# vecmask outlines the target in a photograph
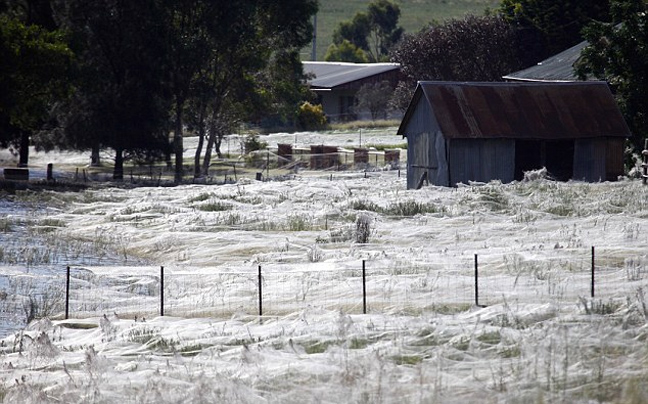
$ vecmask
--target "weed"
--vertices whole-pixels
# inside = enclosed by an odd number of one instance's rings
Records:
[[[376,212],[378,213],[382,211],[382,208],[376,204],[369,201],[355,200],[350,203],[350,208],[354,210],[361,211],[367,211]]]
[[[323,259],[324,255],[322,251],[317,245],[313,245],[308,249],[307,253],[308,261],[314,263],[319,262]]]
[[[493,211],[502,211],[508,209],[510,205],[509,199],[499,187],[493,187],[489,186],[487,187],[479,188],[481,193],[480,197],[480,201],[486,205]]]
[[[201,202],[208,200],[214,196],[214,194],[212,193],[202,193],[189,199],[189,201],[190,203]]]
[[[286,229],[288,231],[296,231],[294,232],[303,231],[307,231],[312,230],[313,226],[309,218],[299,215],[292,215],[287,218]]]
[[[367,347],[369,345],[369,341],[367,339],[353,338],[349,341],[348,345],[348,349],[363,349]]]
[[[198,209],[202,211],[209,212],[217,212],[231,210],[233,205],[229,204],[220,202],[213,202],[206,204],[198,205]]]
[[[583,309],[586,315],[609,315],[614,313],[621,307],[621,303],[610,300],[608,302],[604,302],[600,299],[587,299],[579,296],[579,302]]]
[[[399,201],[386,207],[382,212],[387,215],[394,216],[410,217],[415,216],[421,214],[433,213],[437,213],[441,211],[436,205],[429,203],[424,203],[411,200],[406,201]]]
[[[365,244],[368,242],[372,231],[371,226],[372,221],[371,217],[365,214],[363,214],[358,216],[356,223],[355,239],[356,243]]]
[[[0,218],[0,232],[7,233],[13,231],[13,221],[9,218],[5,217],[1,217],[3,218]]]
[[[335,342],[331,340],[326,340],[328,341],[320,341],[310,344],[304,346],[305,352],[308,354],[316,354],[323,353],[331,346],[335,344]]]
[[[404,355],[406,354],[403,354],[399,355],[395,355],[390,358],[398,365],[415,365],[420,364],[423,360],[424,359],[422,355],[416,354]]]

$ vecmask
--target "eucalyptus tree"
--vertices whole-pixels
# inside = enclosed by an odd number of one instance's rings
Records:
[[[207,143],[201,171],[198,167],[203,146],[201,139],[194,158],[195,166],[194,176],[205,175],[209,166],[212,149],[216,146],[217,154],[220,141],[236,124],[247,119],[258,120],[261,115],[277,113],[286,117],[295,111],[304,91],[304,75],[298,56],[299,49],[308,44],[312,37],[311,16],[317,12],[317,0],[241,0],[234,2],[222,2],[208,20],[208,24],[204,29],[207,52],[201,65],[196,67],[188,84],[187,97],[201,112],[193,114],[203,119],[197,126],[207,139]],[[181,127],[176,120],[176,170],[181,166]],[[178,181],[183,173],[176,171]],[[176,115],[181,107],[176,103]]]
[[[359,12],[350,20],[341,22],[333,34],[333,42],[327,53],[327,60],[336,60],[335,57],[344,58],[344,62],[349,57],[362,59],[363,54],[370,62],[378,62],[388,59],[389,50],[399,41],[404,31],[402,27],[397,26],[400,15],[400,8],[398,4],[389,0],[375,0],[369,3],[366,12]]]
[[[610,0],[502,0],[498,11],[506,21],[516,28],[526,50],[524,63],[528,65],[534,64],[552,55],[562,51],[582,41],[581,30],[592,21],[610,21]]]
[[[157,0],[120,1],[88,0],[69,0],[58,11],[62,17],[64,26],[72,32],[74,44],[78,59],[78,66],[73,97],[61,109],[60,119],[64,128],[63,135],[58,141],[60,147],[83,149],[95,148],[99,145],[112,148],[115,152],[113,179],[122,179],[124,161],[126,157],[161,155],[168,146],[165,129],[168,121],[169,104],[164,85],[165,47],[165,28],[162,24],[161,9]]]
[[[633,134],[632,145],[636,150],[642,150],[644,140],[648,138],[648,99],[645,92],[648,87],[648,4],[643,0],[612,0],[611,8],[612,22],[596,21],[592,22],[584,29],[583,34],[589,45],[582,50],[581,58],[577,66],[577,72],[583,78],[590,76],[607,81],[614,90],[617,100]]]
[[[6,4],[1,4],[0,29],[0,145],[13,148],[19,153],[19,166],[28,166],[28,152],[31,138],[46,126],[50,119],[52,107],[58,100],[66,97],[69,89],[68,75],[73,55],[67,44],[67,39],[62,31],[56,30],[51,22],[51,13],[34,11],[28,7],[31,2],[24,3],[16,2],[10,7]]]

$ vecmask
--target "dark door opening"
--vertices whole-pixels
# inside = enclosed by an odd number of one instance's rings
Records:
[[[574,150],[574,140],[558,140],[554,141],[534,140],[517,140],[515,154],[515,180],[523,180],[525,171],[537,170],[542,168],[546,168],[550,176],[556,180],[567,181],[573,177]]]
[[[567,181],[573,177],[574,152],[575,146],[573,140],[563,140],[559,141],[547,141],[545,145],[546,153],[546,160],[545,165],[550,175],[555,179],[561,181]]]
[[[524,177],[524,172],[534,170],[541,169],[543,166],[542,146],[543,146],[541,141],[533,140],[517,140],[515,146],[515,170],[514,179],[518,181],[522,180]]]

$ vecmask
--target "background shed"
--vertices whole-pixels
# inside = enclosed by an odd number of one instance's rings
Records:
[[[550,83],[488,83],[420,82],[397,132],[408,141],[408,188],[416,188],[425,180],[431,184],[449,186],[472,181],[485,182],[497,179],[506,182],[522,179],[524,172],[545,167],[554,178],[561,180],[575,179],[593,182],[615,179],[623,173],[623,154],[625,138],[631,135],[606,82]]]
[[[385,81],[389,81],[393,89],[400,79],[400,65],[396,63],[358,63],[336,62],[314,62],[304,61],[303,65],[304,71],[309,77],[308,82],[310,89],[318,95],[318,100],[330,121],[345,121],[357,119],[370,118],[369,111],[356,111],[356,95],[361,86],[369,83],[373,84]]]

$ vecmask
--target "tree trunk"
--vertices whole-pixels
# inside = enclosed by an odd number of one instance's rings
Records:
[[[209,167],[211,163],[211,155],[214,143],[215,138],[217,135],[217,129],[216,120],[212,119],[210,127],[207,145],[205,151],[205,155],[203,160],[202,171],[203,175],[208,176]]]
[[[206,176],[206,174],[201,174],[200,158],[202,150],[204,144],[205,130],[205,106],[201,104],[200,109],[198,127],[198,143],[195,154],[194,161],[194,179],[200,178],[202,176]]]
[[[100,153],[100,148],[99,144],[96,144],[92,146],[91,155],[91,166],[93,167],[97,167],[101,166]]]
[[[113,175],[113,180],[118,181],[124,180],[123,179],[123,171],[124,167],[123,166],[124,162],[123,157],[123,150],[121,149],[116,149],[115,152],[115,161]]]
[[[22,132],[20,137],[19,156],[19,160],[18,167],[28,167],[29,151],[29,134],[26,132]]]
[[[174,139],[175,167],[175,183],[181,183],[182,181],[184,172],[183,167],[183,146],[182,109],[184,102],[178,99],[176,102],[176,117]]]
[[[221,147],[223,138],[223,134],[219,134],[216,139],[215,142],[214,147],[217,154],[218,158],[222,158],[223,156],[221,151]]]

